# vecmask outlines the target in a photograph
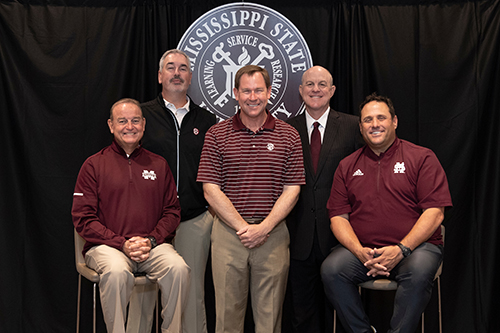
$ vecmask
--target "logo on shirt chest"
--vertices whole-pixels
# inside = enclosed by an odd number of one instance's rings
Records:
[[[354,177],[355,176],[364,176],[364,173],[360,170],[362,169],[357,169],[353,174],[352,176]]]
[[[143,170],[142,175],[143,178],[147,180],[149,179],[152,180],[156,180],[157,177],[154,171],[151,171]]]
[[[394,166],[394,172],[395,174],[399,173],[404,174],[406,169],[404,163],[405,162],[396,162],[396,164]]]

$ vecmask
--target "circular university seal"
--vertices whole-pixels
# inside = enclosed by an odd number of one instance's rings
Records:
[[[304,107],[298,91],[303,72],[312,66],[312,59],[306,42],[299,31],[289,20],[279,13],[265,6],[244,2],[223,5],[209,11],[195,21],[184,34],[179,43],[177,48],[183,51],[190,57],[193,75],[188,94],[196,103],[212,112],[220,119],[226,119],[237,113],[238,105],[233,95],[234,79],[235,73],[243,66],[252,64],[264,67],[269,73],[272,85],[268,108],[274,116],[283,120],[301,113]]]

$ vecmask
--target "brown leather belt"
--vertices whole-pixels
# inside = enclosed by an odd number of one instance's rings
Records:
[[[259,224],[265,219],[263,218],[251,218],[249,219],[245,219],[246,222],[250,224]]]

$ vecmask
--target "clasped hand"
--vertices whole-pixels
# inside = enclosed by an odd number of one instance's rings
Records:
[[[400,248],[397,246],[387,246],[385,247],[372,249],[368,248],[363,248],[362,259],[363,257],[364,266],[368,268],[367,275],[374,277],[379,276],[383,276],[388,277],[391,271],[403,258]]]
[[[250,249],[256,248],[262,246],[267,240],[269,236],[268,232],[264,228],[262,224],[249,224],[237,231],[237,235],[244,246]]]
[[[138,263],[140,263],[148,259],[151,249],[151,245],[149,239],[137,236],[134,236],[126,241],[123,246],[123,251],[129,258]]]

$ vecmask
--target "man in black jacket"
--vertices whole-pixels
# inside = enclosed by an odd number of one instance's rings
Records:
[[[148,125],[143,138],[143,147],[164,157],[167,161],[175,179],[181,207],[181,222],[176,232],[174,243],[175,248],[191,268],[191,283],[187,303],[182,322],[184,333],[203,333],[207,331],[204,297],[204,286],[205,270],[209,252],[213,217],[207,209],[208,205],[203,194],[202,184],[196,182],[199,162],[206,131],[217,122],[215,115],[193,103],[187,94],[192,75],[189,57],[182,51],[173,49],[164,53],[159,62],[158,82],[162,85],[162,91],[156,99],[142,104],[142,109]],[[151,331],[155,295],[154,290],[149,292],[138,290],[132,297],[129,313],[131,320],[126,332]],[[135,309],[142,304],[142,320],[133,319],[141,312]]]
[[[302,186],[298,203],[287,219],[287,224],[290,235],[290,248],[289,295],[291,295],[293,312],[292,321],[294,332],[333,332],[330,310],[326,311],[327,303],[320,274],[321,263],[338,243],[331,231],[326,204],[330,194],[334,173],[340,161],[363,145],[359,129],[358,117],[338,112],[330,108],[329,103],[335,91],[331,74],[324,67],[314,66],[306,71],[303,75],[299,91],[306,107],[306,112],[289,120],[289,124],[295,127],[301,136],[307,184]],[[316,134],[318,145],[310,142]]]

